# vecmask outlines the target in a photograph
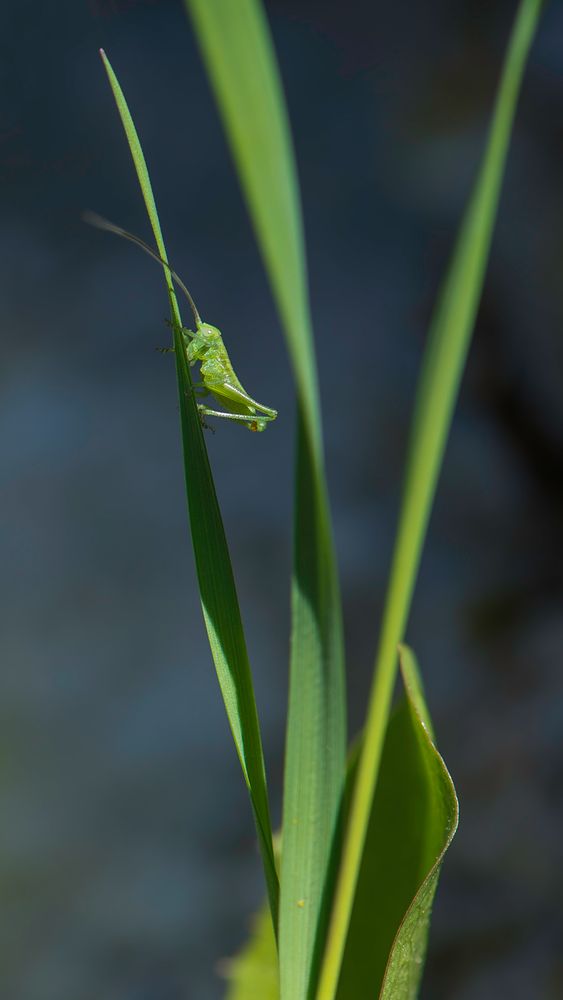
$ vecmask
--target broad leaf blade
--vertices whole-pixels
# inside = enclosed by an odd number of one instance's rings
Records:
[[[290,686],[285,766],[279,942],[282,1000],[303,1000],[314,987],[317,956],[322,946],[331,890],[331,875],[339,853],[338,828],[345,769],[345,698],[341,612],[323,462],[320,410],[308,297],[303,234],[295,166],[283,97],[267,23],[258,0],[186,0],[224,123],[284,329],[298,389],[298,431],[295,511]]]
[[[336,995],[338,1000],[347,1000],[351,997],[382,997],[386,1000],[410,1000],[415,997],[422,972],[431,907],[441,861],[454,835],[458,820],[458,804],[452,780],[433,742],[431,725],[412,652],[404,646],[401,651],[401,670],[406,694],[391,716],[386,734],[355,901]]]
[[[401,669],[405,693],[389,721],[359,883],[337,996],[339,1000],[374,997],[384,1000],[414,1000],[423,970],[431,908],[442,861],[453,837],[458,823],[458,804],[452,780],[435,746],[431,721],[424,699],[414,655],[407,647],[401,648]],[[227,964],[226,973],[231,985],[226,1000],[279,1000],[275,942],[263,908],[253,925],[250,939],[238,957]],[[348,785],[352,786],[356,776],[361,737],[350,753]]]
[[[272,916],[276,924],[278,905],[278,882],[274,859],[263,753],[250,668],[229,553],[202,432],[181,335],[182,323],[174,289],[168,271],[163,268],[169,294],[173,326],[186,482],[191,530],[203,613],[216,670],[245,782],[249,791],[258,833]],[[101,53],[128,141],[135,168],[160,255],[166,260],[166,252],[146,163],[135,127],[120,86],[106,56]]]
[[[357,885],[396,674],[398,644],[403,640],[435,490],[482,288],[517,99],[528,54],[542,6],[542,0],[521,0],[506,56],[485,154],[457,241],[443,290],[434,314],[415,403],[399,523],[359,767],[342,864],[320,982],[318,1000],[334,1000]]]

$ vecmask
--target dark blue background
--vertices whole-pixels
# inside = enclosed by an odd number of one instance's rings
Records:
[[[277,423],[256,437],[227,424],[207,439],[233,557],[264,731],[276,820],[279,816],[286,690],[292,482],[293,397],[283,340],[184,7],[176,0],[93,0],[53,5],[6,0],[1,13],[0,166],[3,354],[0,374],[1,556],[0,791],[0,995],[13,1000],[211,1000],[222,994],[215,963],[237,949],[263,891],[250,814],[203,630],[188,536],[172,361],[153,352],[167,340],[166,299],[158,269],[130,246],[81,225],[79,214],[88,207],[149,238],[148,227],[125,141],[96,49],[103,44],[125,89],[147,156],[169,252],[207,320],[223,328],[237,372],[251,393],[280,411]],[[438,891],[423,997],[442,1000],[557,998],[563,995],[561,952],[563,397],[563,7],[554,1],[546,11],[526,76],[485,294],[440,487],[409,631],[422,665],[440,744],[461,795],[462,823]],[[333,508],[345,603],[352,728],[361,725],[392,542],[412,397],[430,311],[482,148],[515,2],[464,0],[401,4],[273,0],[267,5],[286,89],[302,185]]]

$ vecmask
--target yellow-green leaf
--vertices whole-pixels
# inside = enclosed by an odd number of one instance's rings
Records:
[[[279,971],[276,944],[268,908],[266,904],[254,920],[249,940],[238,956],[222,964],[222,971],[229,983],[225,1000],[279,1000]]]

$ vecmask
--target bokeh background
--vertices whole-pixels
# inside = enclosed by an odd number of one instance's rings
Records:
[[[215,1000],[224,992],[216,964],[238,948],[263,891],[251,819],[202,626],[187,528],[173,363],[153,350],[167,341],[165,294],[158,269],[129,245],[81,225],[79,213],[89,207],[148,238],[143,206],[97,49],[105,46],[128,97],[147,154],[169,252],[206,318],[222,328],[244,385],[281,414],[266,435],[253,436],[226,424],[207,439],[233,557],[263,724],[275,816],[279,821],[287,674],[293,419],[292,385],[281,334],[190,26],[179,0],[4,0],[2,6],[0,155],[2,364],[0,374],[1,587],[0,760],[0,996],[9,1000]],[[461,798],[462,825],[446,863],[436,904],[423,999],[460,1000],[562,997],[563,585],[563,5],[553,1],[546,10],[526,76],[485,293],[437,500],[408,635],[420,657],[439,740]],[[412,396],[432,305],[483,145],[496,81],[516,4],[510,0],[430,0],[423,4],[269,0],[266,5],[282,70],[294,133],[304,205],[333,507],[345,605],[352,728],[361,725],[392,543]]]

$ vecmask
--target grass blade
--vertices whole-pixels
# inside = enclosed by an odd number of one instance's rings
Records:
[[[274,857],[262,745],[248,657],[229,553],[206,450],[181,335],[182,321],[169,272],[163,268],[169,294],[173,327],[186,481],[190,522],[202,608],[214,662],[237,752],[252,804],[265,874],[272,917],[276,927],[279,889]],[[146,163],[136,130],[119,83],[106,56],[102,51],[104,64],[124,128],[159,253],[167,261],[166,252]]]
[[[319,1000],[334,1000],[350,920],[396,674],[398,644],[403,638],[437,481],[483,283],[515,109],[526,60],[542,6],[542,0],[521,0],[508,48],[484,158],[462,225],[446,280],[432,323],[415,404],[399,524],[372,690],[356,787],[318,995]]]
[[[296,173],[287,118],[274,52],[263,10],[258,0],[186,0],[218,103],[283,326],[297,386],[298,408],[290,685],[285,768],[279,935],[281,1000],[301,1000],[311,994],[331,894],[330,879],[338,853],[339,816],[345,773],[345,697],[341,610],[324,470],[319,398],[307,286],[304,243]]]

